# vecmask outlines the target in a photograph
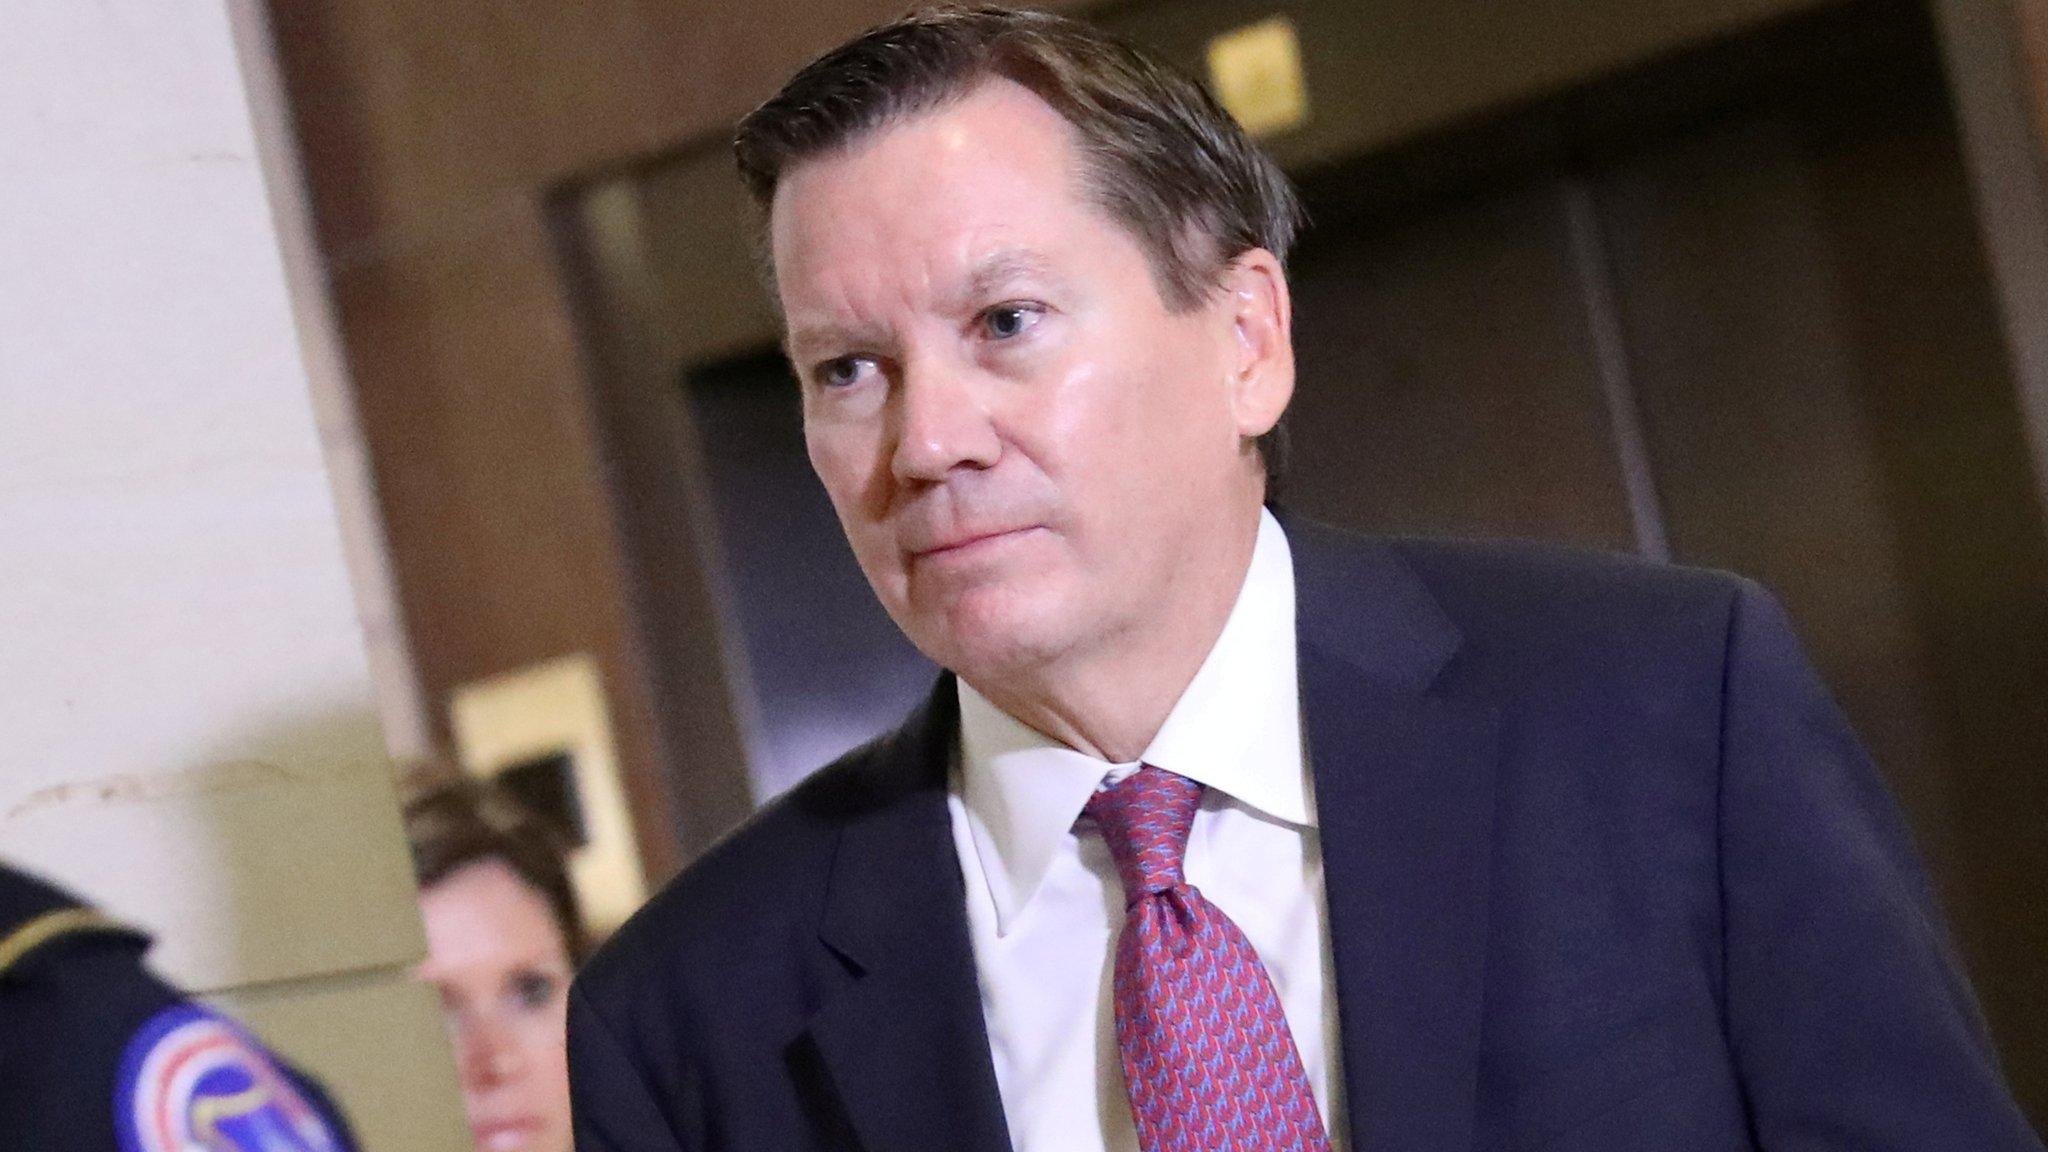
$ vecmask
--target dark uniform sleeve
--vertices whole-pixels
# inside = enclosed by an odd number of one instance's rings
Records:
[[[1760,1144],[1766,1152],[1949,1152],[2040,1152],[2042,1147],[2010,1096],[1901,815],[1796,641],[1782,611],[1768,595],[1750,584],[1739,594],[1730,622],[1725,669],[1720,828],[1728,1032]]]
[[[49,885],[0,866],[0,1079],[0,1149],[56,1152],[168,1152],[160,1127],[203,1122],[217,1147],[234,1152],[352,1152],[354,1143],[338,1110],[316,1084],[277,1058],[232,1020],[192,1001],[150,973],[143,963],[148,937],[95,915]]]
[[[655,1103],[644,1077],[621,1048],[614,1032],[584,995],[580,984],[571,986],[568,1019],[568,1049],[575,1145],[577,1152],[687,1152]]]

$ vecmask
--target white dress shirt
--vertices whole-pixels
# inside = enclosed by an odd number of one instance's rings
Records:
[[[949,798],[954,837],[966,883],[967,913],[994,1068],[1015,1152],[1137,1152],[1139,1147],[1121,1072],[1113,1015],[1114,944],[1125,917],[1123,890],[1100,834],[1074,826],[1092,792],[1137,770],[1139,763],[1111,764],[1067,747],[1009,717],[962,680],[960,755]],[[1302,750],[1291,556],[1283,530],[1264,512],[1243,588],[1216,643],[1141,760],[1208,786],[1191,831],[1185,877],[1244,930],[1272,978],[1335,1148],[1346,1146],[1338,1025],[1329,958],[1321,856],[1309,772]]]

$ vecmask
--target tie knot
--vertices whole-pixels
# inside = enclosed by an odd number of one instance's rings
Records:
[[[1096,792],[1083,811],[1097,823],[1118,870],[1128,901],[1167,889],[1182,881],[1186,846],[1204,786],[1199,783],[1147,764],[1132,776],[1107,789]]]

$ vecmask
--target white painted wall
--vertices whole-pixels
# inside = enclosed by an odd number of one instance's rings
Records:
[[[466,1148],[453,1072],[432,999],[404,977],[423,947],[378,715],[404,749],[419,742],[416,698],[393,625],[355,441],[336,384],[331,329],[311,257],[273,72],[248,0],[13,0],[0,39],[0,733],[0,856],[50,876],[158,934],[152,960],[168,977],[231,1006],[330,1084],[372,1150]],[[343,546],[345,522],[365,610],[360,619]],[[338,517],[325,458],[334,459],[349,517]],[[387,690],[373,686],[372,653]]]

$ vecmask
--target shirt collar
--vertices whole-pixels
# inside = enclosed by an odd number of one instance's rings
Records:
[[[1215,644],[1142,757],[1142,761],[1192,779],[1269,817],[1303,828],[1316,824],[1301,743],[1295,637],[1295,595],[1292,559],[1284,532],[1270,513],[1262,511],[1258,536],[1243,587]],[[974,849],[996,910],[998,934],[1006,935],[1039,887],[1055,855],[1093,792],[1111,775],[1125,775],[1137,765],[1113,765],[1067,747],[1010,717],[963,680],[957,681],[961,719],[961,796]]]

